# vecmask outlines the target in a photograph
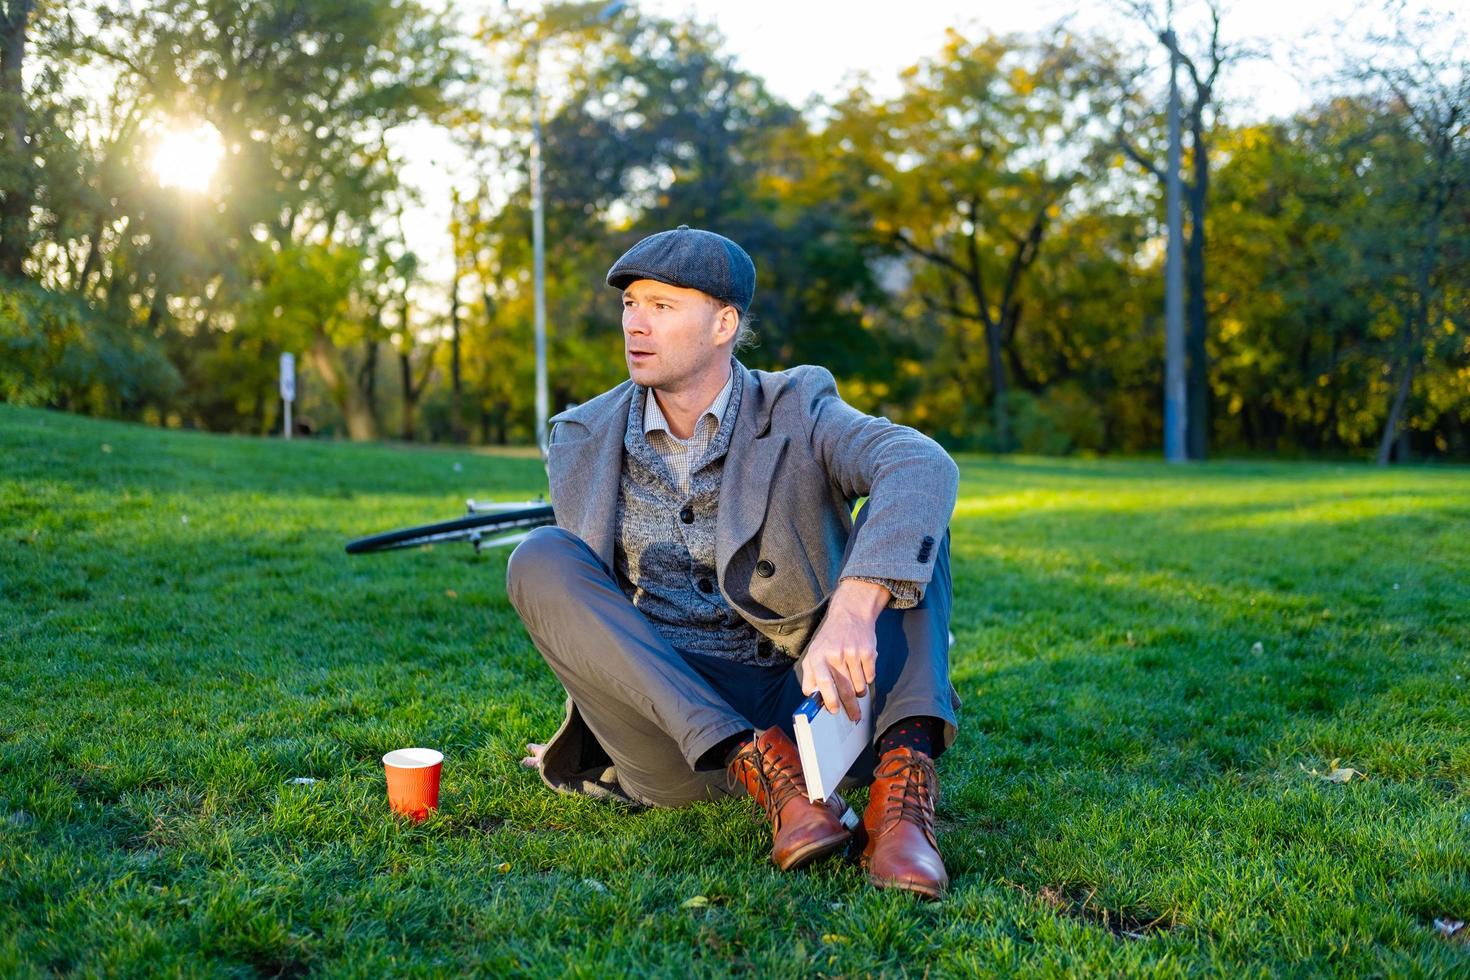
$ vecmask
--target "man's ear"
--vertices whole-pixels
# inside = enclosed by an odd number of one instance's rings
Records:
[[[716,347],[731,341],[738,331],[740,320],[740,314],[733,306],[725,305],[718,310],[715,339]]]

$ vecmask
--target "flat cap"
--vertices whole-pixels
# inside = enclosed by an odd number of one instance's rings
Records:
[[[732,306],[743,314],[748,310],[755,288],[755,268],[749,255],[735,242],[714,232],[681,225],[675,229],[654,234],[641,240],[620,257],[607,272],[606,281],[608,285],[621,290],[636,280],[648,279],[680,287],[696,289]]]

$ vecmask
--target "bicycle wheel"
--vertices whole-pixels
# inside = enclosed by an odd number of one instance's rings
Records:
[[[437,523],[400,529],[354,540],[346,545],[347,554],[360,554],[411,547],[426,544],[459,540],[476,541],[486,534],[549,525],[556,522],[551,505],[536,505],[507,511],[477,514]]]

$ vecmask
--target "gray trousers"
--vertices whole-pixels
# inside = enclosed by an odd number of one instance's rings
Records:
[[[576,722],[591,732],[574,750],[581,756],[566,768],[590,771],[609,761],[620,792],[645,805],[675,807],[732,793],[722,766],[702,770],[701,758],[722,741],[745,730],[778,726],[792,734],[791,714],[802,701],[799,661],[784,660],[772,666],[747,665],[674,649],[624,595],[611,572],[582,540],[559,527],[536,528],[513,552],[507,568],[507,592],[537,648],[570,696],[569,717],[558,739]],[[875,683],[876,737],[907,716],[930,716],[944,720],[946,747],[955,738],[958,701],[948,679],[948,639],[952,597],[948,533],[936,553],[934,573],[921,602],[911,610],[884,610],[876,623],[878,657]],[[849,773],[849,782],[870,782],[877,757],[871,745]],[[567,788],[567,782],[549,771],[549,760],[542,774],[554,787]],[[547,759],[565,757],[553,744]]]

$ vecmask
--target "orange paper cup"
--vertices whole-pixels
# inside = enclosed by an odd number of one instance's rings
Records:
[[[437,809],[443,756],[439,751],[425,748],[406,748],[389,752],[383,756],[387,783],[387,793],[391,809],[416,821],[425,820],[431,811]]]

